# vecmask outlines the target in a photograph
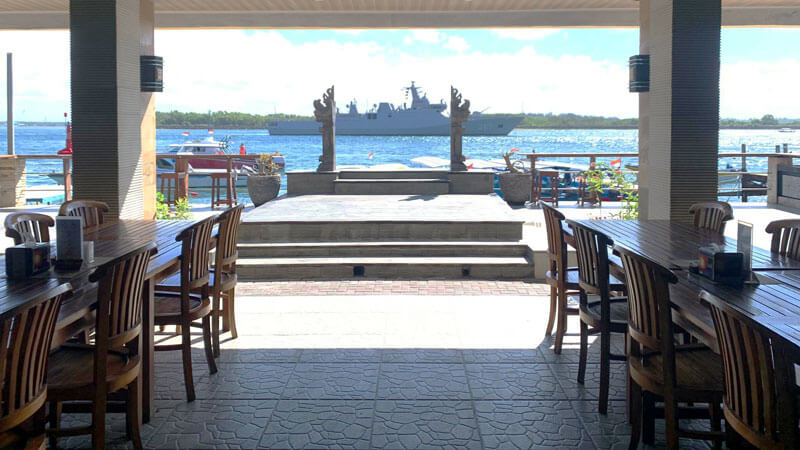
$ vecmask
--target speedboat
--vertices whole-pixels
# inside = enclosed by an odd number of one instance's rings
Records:
[[[202,140],[193,140],[178,144],[172,144],[168,153],[180,156],[193,156],[188,161],[189,188],[211,188],[211,173],[223,173],[227,171],[227,161],[223,159],[203,158],[204,155],[219,155],[232,154],[229,148],[230,139],[227,137],[220,141],[216,141],[212,136]],[[248,175],[257,173],[257,163],[251,159],[243,159],[233,158],[232,165],[237,187],[246,187]],[[158,177],[163,173],[175,173],[175,160],[168,158],[159,158],[156,163]],[[285,169],[285,157],[276,153],[273,157],[273,161],[280,171]]]

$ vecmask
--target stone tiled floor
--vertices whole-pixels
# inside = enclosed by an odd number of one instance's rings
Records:
[[[549,301],[542,296],[334,296],[238,297],[239,339],[232,340],[225,336],[217,374],[209,376],[198,336],[194,355],[196,402],[186,403],[178,352],[156,354],[157,408],[153,420],[142,430],[146,448],[624,448],[628,445],[629,429],[625,416],[624,365],[614,362],[609,415],[597,415],[597,345],[592,345],[585,387],[576,383],[577,336],[569,335],[562,356],[554,355],[543,332]],[[107,426],[110,447],[130,447],[124,436],[124,417],[112,414]],[[88,447],[87,437],[62,438],[62,447]],[[708,448],[702,442],[682,441],[683,448]],[[65,415],[65,422],[87,421],[87,416]],[[659,432],[656,443],[663,447],[663,437]]]
[[[520,281],[468,280],[464,281],[440,280],[327,280],[325,281],[285,281],[263,282],[244,282],[239,284],[236,291],[241,295],[309,296],[330,295],[429,295],[442,296],[465,295],[533,295],[538,296],[549,295],[549,285]]]

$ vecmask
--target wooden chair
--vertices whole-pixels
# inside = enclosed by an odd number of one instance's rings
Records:
[[[72,200],[62,204],[58,213],[59,216],[77,216],[83,218],[83,227],[88,228],[103,224],[104,222],[104,213],[109,213],[109,208],[106,203],[92,200]]]
[[[184,377],[188,401],[194,401],[195,397],[192,372],[191,337],[190,328],[196,320],[201,320],[205,351],[210,373],[214,374],[218,371],[214,360],[211,333],[211,318],[212,306],[209,298],[210,288],[209,254],[213,228],[218,216],[212,216],[195,223],[181,231],[175,240],[182,242],[180,265],[180,282],[178,286],[157,284],[154,302],[155,326],[173,325],[180,327],[181,343],[172,345],[155,345],[155,351],[182,351]]]
[[[231,172],[225,172],[223,173],[211,173],[211,179],[212,183],[211,188],[211,207],[214,208],[220,205],[225,205],[229,207],[237,204],[238,200],[235,182],[235,174]],[[225,198],[223,200],[222,195],[223,189],[221,184],[223,180],[227,183],[224,190],[225,194]]]
[[[800,220],[794,219],[795,220],[781,220],[770,222],[766,228],[766,232],[772,235],[771,244],[771,252],[794,259],[800,259]]]
[[[550,201],[556,208],[558,205],[559,192],[558,188],[559,180],[559,171],[549,171],[535,170],[533,176],[533,187],[531,199],[530,201],[534,203],[542,201]],[[544,187],[544,179],[550,179],[550,186],[546,189]],[[544,195],[545,190],[549,190],[549,195]]]
[[[168,205],[176,205],[179,194],[181,183],[185,183],[185,177],[188,175],[184,172],[177,173],[175,172],[166,172],[159,174],[160,180],[160,186],[159,191],[164,197],[164,203]]]
[[[568,295],[577,295],[580,293],[578,269],[568,267],[568,261],[567,244],[564,238],[563,224],[566,219],[560,211],[540,201],[539,204],[544,214],[548,243],[547,255],[549,262],[549,269],[545,275],[546,282],[550,285],[550,312],[546,332],[546,337],[551,334],[554,324],[556,325],[556,333],[554,347],[554,352],[560,355],[563,343],[563,338],[566,332],[568,315],[578,315],[578,308],[568,308]]]
[[[694,227],[712,230],[720,233],[724,233],[725,225],[727,221],[733,218],[732,208],[729,203],[718,201],[712,201],[693,204],[689,209],[689,213],[693,216]]]
[[[627,333],[627,301],[625,297],[612,297],[611,292],[620,292],[625,290],[624,283],[609,275],[608,249],[614,242],[605,235],[571,220],[566,220],[574,234],[577,252],[580,295],[579,309],[580,329],[580,350],[577,382],[584,383],[588,350],[588,334],[600,334],[600,385],[598,410],[602,415],[607,412],[610,378],[610,360],[626,361],[625,355],[613,354],[610,349],[611,333]],[[589,301],[589,294],[598,299]]]
[[[708,348],[700,344],[676,345],[672,318],[669,285],[678,282],[675,274],[653,261],[623,247],[615,246],[614,251],[620,255],[625,272],[628,289],[629,318],[628,325],[628,370],[629,374],[632,429],[630,448],[636,448],[642,436],[645,443],[653,443],[656,398],[663,399],[664,405],[663,415],[666,423],[666,447],[672,449],[679,448],[679,437],[714,440],[717,446],[722,443],[720,403],[722,399],[723,374],[721,358]],[[678,403],[708,403],[708,411],[684,409],[686,417],[707,417],[711,419],[711,432],[680,429]]]
[[[23,233],[27,233],[31,234],[36,242],[50,242],[50,236],[49,228],[53,227],[55,223],[52,217],[43,214],[23,212],[15,212],[6,216],[4,223],[6,230],[6,236],[13,239],[15,245],[23,244]]]
[[[215,356],[219,356],[220,350],[219,344],[220,334],[220,313],[222,316],[222,330],[231,332],[232,339],[238,338],[238,333],[236,327],[234,306],[235,298],[235,289],[238,279],[236,272],[236,262],[238,258],[237,243],[239,228],[244,205],[239,205],[220,213],[218,220],[219,228],[213,268],[210,273],[210,284],[213,302],[212,307],[212,332],[214,352]]]
[[[93,449],[103,448],[105,444],[105,418],[109,398],[125,400],[126,409],[127,433],[135,448],[142,449],[139,425],[141,356],[142,344],[141,340],[144,282],[150,259],[156,253],[155,244],[148,244],[103,264],[89,277],[89,281],[98,283],[94,345],[66,343],[51,354],[48,374],[49,386],[47,398],[50,404],[48,433],[52,448],[57,448],[57,437],[91,433]],[[60,427],[60,415],[62,410],[74,412],[91,412],[92,422],[90,426],[66,429]]]
[[[61,301],[72,293],[70,283],[65,283],[27,301],[20,302],[19,306],[0,319],[0,448],[44,448],[45,434],[45,404],[47,393],[47,358],[55,328]]]
[[[709,304],[714,323],[724,368],[725,393],[723,399],[723,410],[730,447],[739,435],[758,448],[783,449],[800,449],[800,436],[798,432],[798,388],[795,382],[794,362],[787,358],[787,352],[781,340],[771,331],[736,310],[722,299],[703,291],[700,297]]]

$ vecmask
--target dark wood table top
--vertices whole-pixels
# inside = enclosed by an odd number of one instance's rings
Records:
[[[115,257],[151,242],[155,242],[159,251],[151,260],[147,276],[152,278],[174,266],[180,253],[180,243],[175,241],[176,235],[193,221],[167,221],[121,220],[102,225],[86,232],[83,241],[94,241],[95,260],[91,263],[85,263],[79,270],[66,272],[51,269],[47,272],[38,274],[27,280],[8,280],[3,270],[0,276],[0,319],[12,313],[19,307],[43,291],[69,281],[73,286],[75,295],[63,302],[59,315],[59,324],[71,321],[83,315],[89,305],[95,301],[91,293],[95,286],[88,282],[88,276],[97,267]],[[4,255],[0,260],[0,266],[5,267]]]
[[[706,278],[688,271],[688,263],[697,260],[697,248],[712,243],[723,244],[732,251],[736,251],[736,242],[717,233],[667,221],[590,220],[580,222],[607,235],[617,243],[643,254],[674,271],[680,280],[669,288],[674,309],[673,320],[712,348],[717,349],[716,333],[708,306],[698,296],[704,290],[726,301],[757,322],[767,327],[791,344],[796,351],[796,355],[800,356],[800,269],[800,261],[774,255],[764,249],[754,249],[753,264],[762,282],[756,285],[733,287],[713,282]],[[620,267],[613,267],[611,273],[620,274]]]
[[[615,242],[650,258],[671,269],[687,269],[690,263],[698,261],[698,247],[714,244],[724,245],[726,250],[735,252],[737,248],[736,240],[726,237],[719,233],[665,220],[585,220],[579,222],[605,234],[612,238]],[[785,269],[800,270],[800,261],[774,254],[767,250],[753,247],[753,270],[781,270]]]

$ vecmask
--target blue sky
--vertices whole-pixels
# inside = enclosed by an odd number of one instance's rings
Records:
[[[191,111],[224,110],[260,113],[279,112],[311,114],[311,100],[320,96],[325,87],[335,84],[340,105],[354,98],[362,111],[381,100],[401,104],[404,100],[401,88],[413,80],[424,87],[433,101],[447,96],[450,83],[461,89],[477,110],[496,112],[574,113],[626,117],[637,115],[637,96],[627,92],[627,58],[638,52],[638,29],[476,29],[468,30],[189,30],[156,31],[156,53],[165,58],[165,92],[157,95],[157,109]],[[788,49],[800,48],[800,29],[755,29],[733,28],[722,31],[721,116],[747,118],[770,113],[782,117],[800,117],[799,94],[800,56]],[[69,106],[69,52],[68,33],[64,31],[0,31],[0,52],[15,52],[17,115],[19,120],[56,120]],[[5,92],[5,79],[0,80],[0,95]]]

